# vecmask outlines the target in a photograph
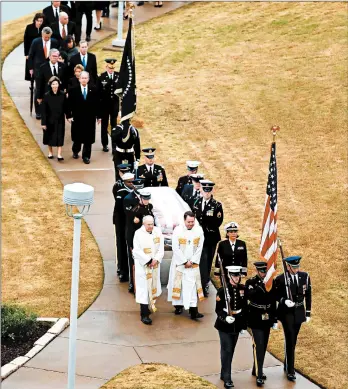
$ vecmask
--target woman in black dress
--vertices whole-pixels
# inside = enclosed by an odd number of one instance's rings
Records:
[[[36,13],[33,19],[33,23],[26,26],[25,32],[24,35],[24,54],[26,58],[25,75],[25,80],[30,81],[31,77],[29,72],[28,59],[29,51],[33,40],[38,37],[41,37],[41,33],[43,26],[44,17],[43,13]]]
[[[64,142],[65,130],[65,115],[67,112],[67,100],[64,92],[60,90],[60,81],[58,77],[52,76],[49,81],[50,90],[44,95],[42,106],[42,114],[41,123],[43,131],[43,144],[48,146],[49,151],[48,156],[49,159],[53,159],[53,147],[58,147],[57,157],[59,162],[64,160],[61,154]]]
[[[70,78],[68,84],[68,94],[70,89],[80,85],[79,78],[81,74],[84,69],[83,65],[79,64],[77,64],[74,68],[74,77]]]

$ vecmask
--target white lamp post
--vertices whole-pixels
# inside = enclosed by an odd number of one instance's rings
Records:
[[[71,294],[70,313],[70,324],[69,347],[68,378],[68,389],[75,389],[76,356],[76,342],[77,324],[78,302],[79,272],[80,250],[81,224],[81,219],[88,213],[90,206],[93,202],[94,198],[94,189],[92,186],[81,183],[76,183],[72,184],[64,185],[63,201],[66,206],[67,215],[74,218],[73,254],[72,269]],[[74,207],[77,207],[77,212],[74,213]]]
[[[117,39],[112,40],[112,45],[115,46],[120,47],[124,47],[125,43],[125,40],[122,38],[123,34],[123,9],[124,3],[123,1],[119,1],[118,4],[118,20]]]

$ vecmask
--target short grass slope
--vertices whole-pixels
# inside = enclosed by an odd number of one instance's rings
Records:
[[[1,150],[2,198],[1,208],[2,216],[1,224],[2,236],[1,252],[2,262],[2,302],[12,302],[30,309],[40,316],[69,317],[72,249],[73,219],[66,216],[62,200],[63,186],[40,149],[18,113],[3,84],[2,87],[2,146]],[[83,312],[94,300],[100,292],[103,281],[103,268],[101,256],[94,238],[84,222],[82,232],[79,300],[79,313]],[[32,21],[32,15],[2,24],[2,56],[3,60],[22,40],[25,26]]]
[[[147,363],[131,367],[121,372],[107,383],[103,385],[100,389],[164,389],[214,389],[216,386],[196,375],[178,367],[155,363],[147,364]]]
[[[279,202],[278,227],[286,255],[302,254],[304,269],[310,272],[313,285],[313,321],[302,328],[298,341],[296,368],[327,388],[346,388],[348,384],[346,372],[348,288],[347,281],[347,99],[347,4],[340,3],[195,3],[136,27],[136,60],[138,95],[137,125],[142,126],[141,137],[143,147],[157,147],[158,161],[165,166],[172,187],[180,175],[185,174],[185,161],[192,158],[202,161],[201,171],[210,179],[216,182],[215,197],[223,203],[226,222],[233,220],[240,224],[240,235],[248,244],[250,274],[252,274],[252,262],[259,259],[258,249],[271,142],[270,126],[275,124],[281,127],[277,142]],[[283,359],[283,332],[272,333],[269,350]],[[98,44],[93,50],[98,53],[99,67],[103,67],[103,58],[116,55],[120,62],[121,54],[101,50],[110,40]]]

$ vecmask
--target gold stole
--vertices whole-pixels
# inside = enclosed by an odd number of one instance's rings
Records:
[[[155,305],[157,296],[157,292],[158,270],[158,262],[155,267],[151,268],[149,266],[145,266],[145,271],[146,275],[147,285],[149,300],[149,307],[153,313],[157,311],[157,309]],[[155,237],[154,236],[153,241],[155,245],[155,255],[158,250],[158,248],[160,243],[160,239],[159,237]],[[147,254],[151,254],[152,252],[151,248],[144,248],[144,253]]]

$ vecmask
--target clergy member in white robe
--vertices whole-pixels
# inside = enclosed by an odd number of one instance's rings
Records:
[[[198,312],[197,303],[197,294],[200,301],[204,299],[201,282],[199,265],[204,241],[204,234],[202,229],[196,222],[194,214],[190,211],[186,211],[184,215],[183,223],[175,228],[172,237],[172,244],[173,256],[169,274],[168,291],[168,299],[175,307],[175,314],[180,315],[184,308],[189,310],[192,320],[205,316]]]
[[[141,320],[144,324],[151,325],[152,321],[149,316],[151,313],[156,311],[155,303],[161,293],[160,270],[160,264],[164,255],[164,239],[160,228],[154,226],[154,221],[153,217],[148,215],[143,218],[143,226],[135,232],[133,243],[133,252],[135,268],[135,272],[136,302],[140,304]]]

